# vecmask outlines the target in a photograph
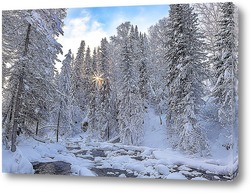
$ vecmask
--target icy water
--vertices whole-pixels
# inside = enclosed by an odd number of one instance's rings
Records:
[[[231,176],[227,175],[217,174],[206,171],[200,169],[178,164],[174,165],[167,165],[163,163],[159,163],[159,161],[153,157],[150,153],[146,155],[141,152],[139,148],[133,149],[129,148],[129,146],[124,146],[124,148],[118,148],[115,146],[98,147],[98,149],[96,145],[88,145],[86,149],[82,149],[77,142],[69,144],[67,148],[68,152],[74,154],[77,158],[89,161],[90,165],[89,170],[93,172],[94,176],[105,177],[117,177],[140,178],[170,179],[195,180],[227,181],[231,180]],[[41,162],[43,163],[36,162],[32,163],[36,174],[66,175],[77,175],[71,171],[71,164],[66,162],[60,161],[55,161],[53,162]],[[117,164],[119,161],[124,163],[125,167]],[[233,174],[236,175],[237,171]]]

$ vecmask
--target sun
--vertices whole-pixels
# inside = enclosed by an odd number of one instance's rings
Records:
[[[102,85],[104,81],[104,80],[103,76],[102,78],[103,74],[99,74],[98,72],[95,73],[94,71],[94,74],[92,78],[93,79],[93,83],[94,81],[98,87],[99,88],[101,88]]]

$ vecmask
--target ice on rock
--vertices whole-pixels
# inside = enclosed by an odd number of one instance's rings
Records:
[[[120,174],[119,177],[126,178],[126,175],[124,174]]]
[[[187,178],[183,175],[180,173],[176,172],[174,173],[170,173],[167,177],[167,179],[176,179],[183,180],[187,180]]]
[[[157,165],[155,168],[159,173],[166,176],[169,175],[170,171],[169,173],[169,168],[167,166],[163,165],[159,164],[161,165]]]

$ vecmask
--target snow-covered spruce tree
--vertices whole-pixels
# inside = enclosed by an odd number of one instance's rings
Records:
[[[168,92],[168,107],[167,122],[169,139],[171,140],[172,146],[190,154],[198,153],[201,155],[206,155],[208,148],[205,134],[199,123],[199,110],[203,104],[202,95],[203,97],[203,86],[202,82],[204,78],[204,62],[205,56],[202,50],[203,41],[202,36],[198,31],[197,24],[197,15],[193,13],[193,9],[187,4],[178,4],[174,5],[170,5],[169,22],[169,28],[167,33],[169,38],[168,45],[169,46],[165,56],[168,67],[167,77],[168,83],[167,82]]]
[[[110,72],[109,73],[108,52],[108,43],[106,39],[102,39],[101,43],[101,47],[97,49],[97,72],[95,72],[94,81],[96,84],[96,109],[97,123],[97,127],[100,133],[100,138],[103,140],[109,140],[111,136],[112,123],[113,123],[112,110],[111,92],[109,76]]]
[[[109,78],[110,72],[110,68],[109,63],[110,65],[108,51],[109,44],[106,38],[103,38],[101,41],[101,45],[99,49],[98,56],[99,66],[98,70],[99,70],[102,75],[103,73],[103,77]]]
[[[149,92],[148,96],[149,100],[153,107],[155,111],[160,116],[160,120],[162,123],[161,114],[166,113],[166,95],[167,97],[166,77],[167,65],[165,59],[165,55],[167,47],[167,43],[168,39],[166,31],[168,28],[167,26],[168,22],[168,18],[164,18],[160,20],[154,25],[149,28],[148,45],[148,52],[147,56],[148,62],[148,80]]]
[[[118,139],[119,137],[118,121],[117,116],[118,112],[117,108],[117,104],[118,98],[117,99],[118,92],[117,85],[120,73],[118,65],[119,61],[120,51],[120,45],[116,43],[117,42],[111,40],[110,42],[106,43],[105,44],[106,40],[104,40],[105,46],[104,45],[105,51],[103,55],[106,64],[107,70],[107,75],[104,76],[107,78],[110,89],[109,98],[110,113],[108,138],[111,140]],[[102,49],[103,49],[101,45],[101,50],[99,51],[103,52]]]
[[[149,53],[149,43],[146,34],[144,34],[140,33],[139,38],[139,70],[140,74],[139,85],[141,97],[145,106],[147,106],[148,102],[149,89],[148,82],[148,65],[149,61],[148,57]]]
[[[91,51],[89,47],[89,45],[86,50],[85,58],[83,68],[83,72],[82,76],[83,76],[82,86],[83,92],[82,99],[85,106],[88,107],[88,104],[90,100],[90,86],[92,81],[91,66],[92,64]],[[86,110],[88,110],[87,108]]]
[[[137,67],[134,62],[133,49],[133,44],[132,40],[135,33],[132,26],[129,35],[125,37],[122,43],[121,56],[120,64],[119,65],[121,73],[121,76],[119,80],[118,87],[119,91],[118,100],[119,100],[118,105],[118,121],[120,130],[120,134],[121,142],[125,144],[139,145],[141,143],[143,132],[143,113],[144,109],[139,90],[139,71]]]
[[[72,115],[73,111],[72,106],[73,108],[72,101],[73,97],[72,93],[71,72],[72,54],[70,49],[66,55],[64,61],[63,59],[61,71],[59,75],[59,90],[62,94],[61,98],[60,96],[58,107],[59,106],[58,114],[57,129],[57,142],[60,135],[68,136],[72,135],[72,125],[73,127],[72,119]]]
[[[61,50],[61,45],[54,39],[60,34],[64,34],[61,28],[62,24],[62,20],[66,15],[65,9],[54,9],[44,10],[28,10],[6,11],[3,12],[3,62],[7,64],[8,62],[8,80],[3,91],[4,95],[4,103],[7,104],[6,112],[4,112],[8,117],[6,124],[7,131],[6,135],[11,142],[11,151],[16,151],[16,138],[18,128],[24,129],[28,131],[26,126],[30,126],[48,118],[48,108],[53,101],[55,90],[55,85],[51,84],[54,76],[54,66],[57,55]]]
[[[148,89],[147,85],[148,81],[147,72],[147,53],[148,46],[147,42],[147,38],[145,34],[139,33],[137,25],[134,28],[133,24],[131,27],[130,36],[130,41],[132,45],[132,56],[133,64],[139,73],[139,78],[138,83],[140,95],[144,105],[147,106],[146,104],[147,102]]]
[[[124,23],[123,23],[117,27],[117,35],[110,37],[109,47],[108,51],[110,68],[110,77],[109,75],[111,89],[112,91],[111,97],[112,107],[112,115],[114,122],[114,126],[111,127],[115,128],[115,129],[112,134],[113,138],[116,138],[121,141],[119,121],[118,114],[119,114],[119,110],[120,98],[122,90],[120,89],[121,83],[120,85],[120,80],[122,76],[121,68],[120,68],[122,48],[126,39],[128,38],[131,26],[130,22],[126,22]]]
[[[75,58],[74,54],[72,54],[71,71],[71,81],[72,103],[72,112],[73,130],[73,135],[75,135],[82,131],[82,122],[84,118],[84,113],[81,109],[78,103],[77,99],[74,98],[75,94],[74,96],[75,91],[74,86],[75,84],[74,80],[75,76],[74,69]]]
[[[96,128],[96,94],[96,90],[95,83],[92,78],[92,82],[90,84],[90,94],[89,92],[90,99],[88,103],[88,111],[87,118],[89,131],[94,135],[97,133]],[[92,56],[91,73],[93,79],[94,73],[96,72],[97,60],[97,56],[96,49],[95,47]]]
[[[205,45],[204,50],[206,51],[208,60],[207,63],[207,72],[209,79],[208,77],[207,87],[207,91],[205,92],[211,92],[211,83],[212,83],[216,82],[216,78],[213,76],[212,72],[213,66],[213,62],[215,55],[216,51],[215,46],[216,39],[216,35],[218,32],[220,27],[219,26],[219,22],[221,15],[220,8],[222,4],[223,3],[198,3],[193,5],[194,9],[194,10],[198,15],[198,23],[200,32],[204,34],[204,40],[206,44]]]
[[[86,106],[84,97],[83,79],[83,74],[85,55],[85,41],[82,40],[78,49],[75,60],[74,59],[72,74],[72,89],[74,100],[75,105],[81,107],[79,108],[83,111],[86,111]]]
[[[139,91],[141,95],[142,100],[144,101],[144,99],[146,96],[146,92],[145,88],[146,84],[146,64],[144,52],[144,43],[142,34],[139,34],[137,25],[134,28],[133,24],[131,27],[130,36],[129,35],[131,46],[132,51],[131,55],[133,63],[133,64],[138,71],[139,73],[139,77],[138,81]]]
[[[227,142],[230,147],[233,143],[233,131],[238,128],[235,124],[237,115],[235,109],[237,106],[237,82],[238,84],[237,75],[238,61],[237,44],[237,40],[235,34],[235,26],[234,15],[235,7],[233,3],[223,3],[221,7],[222,16],[220,22],[220,29],[217,35],[217,38],[215,46],[216,50],[216,56],[214,62],[215,72],[215,76],[217,80],[212,93],[215,98],[215,101],[218,106],[218,112],[219,120],[223,128],[225,129],[224,133]]]

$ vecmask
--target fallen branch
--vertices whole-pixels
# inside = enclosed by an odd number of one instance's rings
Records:
[[[46,143],[46,141],[44,141],[38,137],[36,136],[31,135],[32,138],[42,143]]]
[[[111,143],[116,143],[120,142],[120,136],[117,136],[113,138],[106,142]]]

